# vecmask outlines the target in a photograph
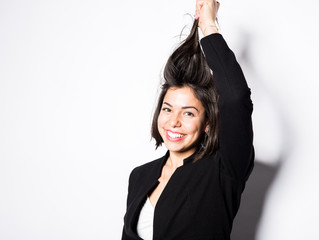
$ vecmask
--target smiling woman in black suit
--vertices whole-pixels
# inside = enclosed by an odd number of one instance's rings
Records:
[[[165,240],[178,239],[187,240],[230,239],[233,220],[238,210],[241,196],[248,178],[253,168],[254,156],[252,122],[251,123],[252,105],[249,89],[241,69],[234,55],[219,32],[216,23],[216,18],[219,7],[219,2],[212,0],[196,0],[196,18],[189,36],[172,54],[168,60],[164,72],[164,81],[153,118],[152,129],[152,136],[156,141],[156,147],[160,146],[163,142],[168,150],[164,157],[135,168],[130,175],[127,202],[127,209],[124,219],[122,240],[146,239]],[[202,32],[204,36],[199,42],[198,27]]]

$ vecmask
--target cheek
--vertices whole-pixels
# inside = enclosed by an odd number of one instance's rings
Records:
[[[164,116],[161,114],[158,116],[157,125],[160,133],[162,131],[162,127],[163,128],[166,121],[165,120],[165,116]]]
[[[189,121],[191,122],[185,121],[184,123],[185,129],[187,129],[190,134],[202,134],[200,133],[204,130],[202,130],[202,126],[200,122],[196,121]]]

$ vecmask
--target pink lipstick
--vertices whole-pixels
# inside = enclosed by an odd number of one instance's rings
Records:
[[[183,140],[186,136],[186,134],[178,133],[180,132],[175,132],[168,130],[166,130],[166,137],[169,141],[176,142]]]

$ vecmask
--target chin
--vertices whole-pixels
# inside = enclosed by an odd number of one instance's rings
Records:
[[[171,152],[181,153],[185,153],[190,151],[193,150],[195,151],[197,149],[193,146],[175,146],[172,144],[171,143],[167,144],[164,143],[167,149]]]
[[[172,146],[172,144],[165,144],[165,146],[169,151],[176,152],[183,152],[184,150],[184,148],[179,146]]]

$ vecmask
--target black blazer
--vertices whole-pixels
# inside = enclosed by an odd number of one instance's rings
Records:
[[[193,163],[193,155],[184,160],[184,165],[176,169],[159,198],[154,211],[153,240],[188,240],[229,239],[233,221],[239,207],[241,195],[253,167],[254,156],[252,122],[251,124],[252,103],[250,97],[250,92],[241,69],[233,54],[220,34],[212,34],[202,39],[201,44],[208,64],[213,71],[213,75],[219,97],[219,109],[220,113],[219,128],[219,149],[215,155],[206,157]],[[127,209],[124,220],[122,240],[131,240],[142,239],[137,235],[136,228],[140,211],[146,199],[158,185],[158,178],[160,177],[162,168],[169,155],[169,151],[164,157],[135,168],[130,175],[127,202]]]

